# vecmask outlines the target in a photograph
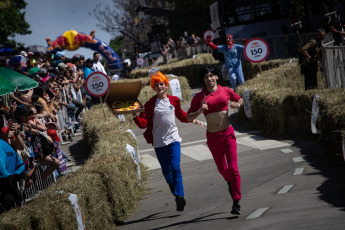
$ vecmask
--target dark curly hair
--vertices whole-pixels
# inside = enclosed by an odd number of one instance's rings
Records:
[[[200,70],[199,75],[199,82],[204,84],[204,76],[209,73],[213,73],[211,74],[219,76],[219,69],[214,65],[209,65],[205,66]]]

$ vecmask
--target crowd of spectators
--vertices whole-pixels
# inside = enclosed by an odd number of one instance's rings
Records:
[[[170,59],[170,57],[174,58],[181,57],[188,58],[200,53],[207,52],[208,49],[206,44],[200,37],[195,34],[194,33],[189,36],[187,32],[185,31],[182,36],[179,37],[176,41],[171,37],[168,38],[166,44],[164,44],[161,48],[161,54],[163,58],[163,62],[165,63],[169,63]]]
[[[0,213],[11,208],[22,205],[25,201],[25,191],[30,188],[35,180],[45,181],[49,177],[59,178],[68,172],[66,163],[71,160],[68,154],[62,151],[60,146],[73,140],[73,136],[82,134],[82,117],[83,111],[90,109],[93,104],[99,103],[99,98],[94,98],[87,93],[84,84],[86,77],[94,71],[105,71],[104,67],[99,60],[99,53],[95,52],[92,58],[85,59],[84,55],[75,55],[71,58],[67,58],[64,53],[59,51],[54,54],[42,53],[34,53],[22,51],[17,54],[10,53],[0,54],[0,68],[8,68],[37,81],[39,86],[25,91],[17,91],[1,96],[0,107],[0,154]],[[14,56],[22,56],[25,61],[17,62]],[[40,170],[40,179],[35,176],[36,170]]]

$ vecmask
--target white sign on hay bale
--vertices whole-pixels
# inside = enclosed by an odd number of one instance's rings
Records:
[[[70,194],[69,198],[68,198],[73,206],[74,210],[76,214],[77,222],[78,226],[78,230],[82,230],[86,229],[86,228],[83,221],[82,213],[81,208],[78,201],[77,195],[75,194],[70,193]]]
[[[135,143],[137,143],[137,151],[138,149],[137,154],[139,164],[141,161],[141,159],[139,151],[138,142]],[[126,131],[132,134],[132,135],[136,141],[137,141],[137,139],[134,133],[131,129],[127,129]]]
[[[223,80],[230,80],[230,75],[228,73],[228,69],[227,69],[225,64],[223,64],[221,68],[221,72]]]
[[[120,121],[121,122],[125,122],[125,120],[126,120],[124,115],[122,114],[120,114],[119,113],[118,118]]]
[[[313,134],[319,134],[320,132],[316,127],[317,120],[318,118],[319,110],[319,106],[317,102],[318,98],[319,100],[319,95],[317,94],[315,94],[312,104],[312,108],[311,121],[311,130]]]
[[[134,147],[128,144],[126,145],[126,149],[130,154],[134,161],[134,162],[137,166],[138,179],[142,180],[141,179],[141,176],[140,167],[137,156],[136,152]]]
[[[248,119],[251,119],[253,117],[250,103],[250,91],[249,89],[245,89],[243,93],[244,105],[244,111]]]
[[[177,96],[181,101],[182,99],[182,97],[180,84],[178,79],[174,79],[170,81],[169,82],[170,88],[173,96]]]

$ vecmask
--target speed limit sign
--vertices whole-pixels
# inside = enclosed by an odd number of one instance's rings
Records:
[[[95,97],[101,97],[103,96],[109,91],[110,87],[110,81],[108,77],[104,73],[100,72],[92,72],[86,79],[85,84],[85,88],[87,92],[91,95]]]
[[[208,30],[204,32],[203,36],[205,41],[207,41],[207,37],[210,37],[212,42],[215,38],[215,37],[214,33],[210,30]]]
[[[142,66],[144,63],[144,59],[142,57],[138,57],[136,60],[138,66]]]
[[[265,40],[258,38],[253,38],[247,42],[244,48],[244,52],[245,58],[249,61],[253,63],[257,63],[261,62],[265,60],[269,54],[269,47]]]

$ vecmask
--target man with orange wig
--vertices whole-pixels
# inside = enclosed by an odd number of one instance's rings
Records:
[[[187,115],[181,108],[180,102],[178,97],[169,95],[167,93],[169,86],[168,78],[162,73],[159,71],[151,74],[151,87],[157,94],[150,99],[144,106],[146,111],[139,114],[140,115],[133,114],[135,123],[137,124],[139,128],[146,129],[144,136],[147,142],[152,144],[154,148],[164,176],[172,193],[175,197],[176,207],[176,211],[183,211],[186,204],[184,197],[184,193],[182,177],[180,166],[181,150],[180,145],[181,139],[178,133],[177,127],[175,123],[175,115],[181,122],[188,123]],[[200,125],[203,128],[202,122],[193,119],[192,123]]]

